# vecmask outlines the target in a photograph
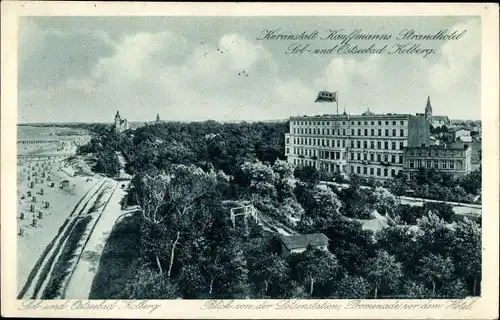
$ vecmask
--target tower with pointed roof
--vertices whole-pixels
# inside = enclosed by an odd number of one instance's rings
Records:
[[[427,103],[425,109],[425,117],[430,119],[431,117],[432,119],[432,108],[430,100],[430,96],[429,94],[427,101]]]
[[[118,128],[120,127],[121,123],[121,118],[119,112],[118,110],[115,116],[114,125],[115,123],[115,128],[119,129]]]

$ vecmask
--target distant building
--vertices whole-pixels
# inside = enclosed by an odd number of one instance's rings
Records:
[[[158,113],[156,117],[156,122],[160,122],[160,117]]]
[[[470,139],[471,134],[471,130],[462,128],[461,128],[454,131],[454,140],[456,141],[463,137],[469,137]]]
[[[127,119],[121,119],[121,117],[119,113],[119,111],[118,110],[115,116],[114,127],[116,131],[120,133],[126,130],[130,129],[130,126]]]
[[[435,146],[407,147],[404,148],[404,156],[405,160],[403,172],[407,175],[408,178],[413,180],[420,168],[430,169],[434,169],[438,172],[450,174],[455,177],[461,177],[471,172],[471,148],[467,145],[465,145],[461,148],[457,147]]]
[[[303,252],[307,249],[308,246],[312,246],[324,250],[328,250],[329,239],[322,233],[318,233],[316,234],[311,234],[292,236],[281,236],[280,238],[282,246],[282,255],[287,256],[291,254],[295,254]]]
[[[425,116],[429,121],[429,123],[435,128],[440,127],[444,126],[442,125],[448,126],[450,125],[450,121],[448,117],[446,116],[434,116],[433,114],[432,107],[430,99],[430,95],[428,97],[425,109]]]

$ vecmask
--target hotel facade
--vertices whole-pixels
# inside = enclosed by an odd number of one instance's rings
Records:
[[[379,180],[391,179],[404,169],[404,147],[424,147],[430,145],[430,131],[429,122],[424,114],[375,114],[368,111],[360,115],[330,115],[291,117],[289,132],[285,137],[285,153],[288,162],[296,166],[308,165],[323,170],[345,174],[356,174],[366,178],[373,178]]]

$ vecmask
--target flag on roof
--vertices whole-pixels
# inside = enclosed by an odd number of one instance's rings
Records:
[[[315,101],[316,102],[336,102],[337,100],[337,94],[336,92],[320,91]]]

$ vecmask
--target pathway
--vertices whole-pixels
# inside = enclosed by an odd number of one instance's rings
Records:
[[[80,259],[69,282],[65,297],[67,299],[88,299],[91,291],[92,283],[99,267],[99,262],[106,242],[118,218],[126,212],[121,209],[120,201],[126,195],[126,190],[119,186],[114,192],[95,227],[83,251]]]

